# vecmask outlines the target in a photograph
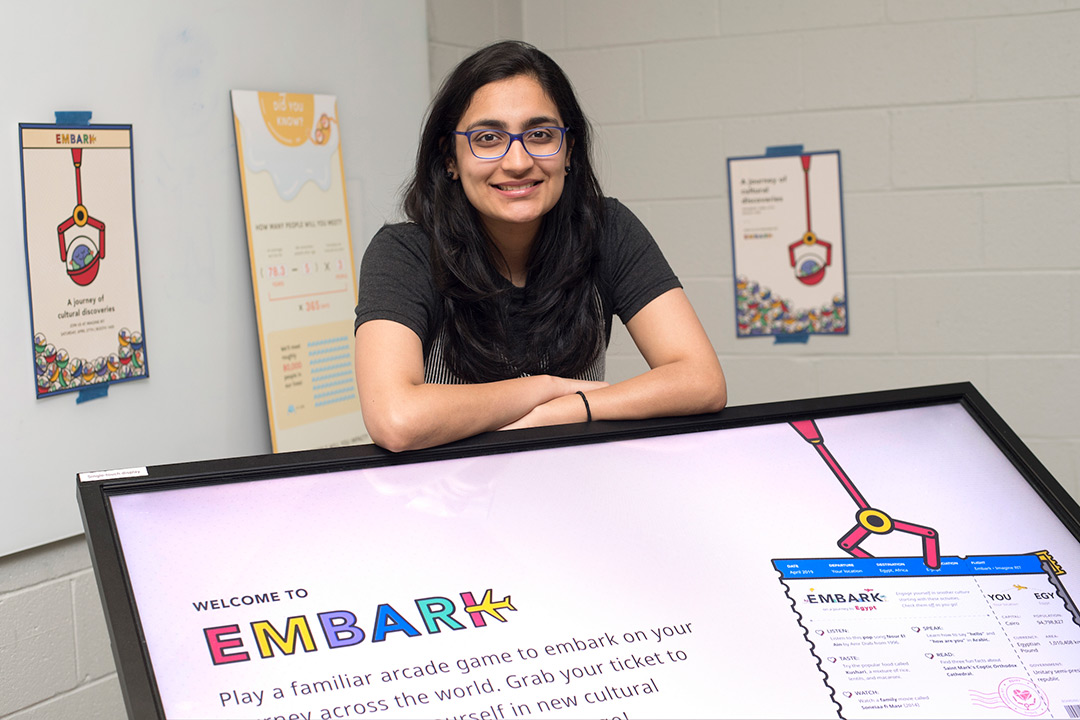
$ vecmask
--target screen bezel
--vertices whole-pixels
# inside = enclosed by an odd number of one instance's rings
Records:
[[[435,448],[393,454],[374,445],[369,445],[143,467],[137,477],[77,480],[77,492],[88,544],[112,642],[114,657],[129,716],[165,718],[132,587],[111,510],[110,499],[118,495],[225,483],[246,482],[392,465],[417,464],[441,460],[527,451],[777,423],[813,417],[817,419],[946,404],[961,404],[1073,536],[1080,542],[1080,507],[970,383],[950,384],[735,407],[715,414],[636,421],[586,423],[490,433]]]

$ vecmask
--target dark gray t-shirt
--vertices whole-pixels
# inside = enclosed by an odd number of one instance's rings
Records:
[[[364,255],[361,266],[355,328],[370,320],[381,319],[395,321],[413,330],[422,341],[425,366],[425,383],[456,383],[463,382],[451,373],[442,358],[440,333],[441,299],[432,277],[429,240],[419,227],[411,222],[384,226],[372,239]],[[617,314],[625,324],[647,304],[666,291],[681,286],[653,238],[633,213],[615,199],[607,198],[605,202],[605,221],[599,251],[597,310],[605,325],[605,346],[610,337],[612,317]],[[604,353],[600,351],[596,361],[577,379],[602,380],[604,376]],[[510,306],[524,301],[525,290],[510,286]]]

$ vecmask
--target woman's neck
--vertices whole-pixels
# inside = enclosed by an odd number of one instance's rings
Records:
[[[497,270],[516,287],[525,286],[529,259],[532,247],[539,230],[539,222],[524,224],[506,224],[496,228],[490,226],[486,227],[492,244],[492,259]]]

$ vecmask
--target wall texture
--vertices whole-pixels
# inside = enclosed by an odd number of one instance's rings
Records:
[[[1080,496],[1080,139],[1080,3],[1075,0],[817,0],[811,3],[794,0],[473,0],[455,3],[428,2],[432,87],[471,49],[499,38],[525,39],[551,54],[569,74],[597,130],[605,191],[630,205],[652,231],[680,275],[726,369],[732,405],[970,380],[1069,490]],[[788,144],[842,152],[851,335],[844,337],[812,337],[806,345],[777,345],[765,338],[736,339],[726,158],[762,154],[767,146]],[[609,349],[609,379],[618,380],[644,368],[624,331]]]
[[[13,720],[115,720],[126,715],[114,665],[105,621],[85,541],[80,536],[0,558],[0,717]]]

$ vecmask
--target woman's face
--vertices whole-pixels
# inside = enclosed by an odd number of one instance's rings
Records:
[[[486,160],[475,157],[465,136],[455,135],[455,159],[447,167],[459,177],[466,195],[481,216],[487,230],[497,242],[524,237],[531,241],[538,230],[543,216],[555,205],[562,193],[570,153],[569,140],[565,140],[559,152],[553,156],[536,158],[527,153],[521,142],[513,140],[507,153],[500,159]],[[563,122],[555,104],[532,76],[520,75],[483,85],[474,94],[455,130],[462,131],[491,128],[517,134],[535,127],[563,127]]]

